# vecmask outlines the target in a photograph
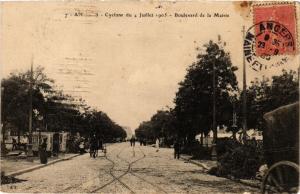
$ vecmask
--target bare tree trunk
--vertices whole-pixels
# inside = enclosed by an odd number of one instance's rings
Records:
[[[234,131],[233,130],[233,135],[232,135],[234,140],[237,141],[236,134],[238,132]]]
[[[26,126],[21,123],[23,122],[19,123],[17,130],[17,143],[20,144],[20,138],[22,127]]]
[[[201,132],[201,136],[200,141],[201,146],[203,146],[203,132]]]
[[[20,142],[20,131],[21,131],[19,127],[17,133],[18,139],[17,141],[19,145]]]
[[[2,133],[3,141],[2,139],[3,144],[5,144],[5,140],[6,128],[6,122],[3,122],[3,125],[1,131],[2,129]]]

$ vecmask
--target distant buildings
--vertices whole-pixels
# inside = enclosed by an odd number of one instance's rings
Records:
[[[262,131],[260,131],[253,129],[249,129],[247,132],[248,138],[251,139],[255,138],[255,140],[263,140],[262,133]],[[217,129],[218,133],[218,135],[217,133],[218,138],[230,138],[232,137],[232,133],[230,130],[229,132],[225,129],[221,129],[218,127]],[[212,143],[213,137],[213,133],[211,130],[208,135],[208,136],[203,138],[203,144],[206,145],[210,146]],[[238,140],[241,139],[239,138],[242,133],[242,129],[241,129],[237,132],[236,136]],[[201,139],[201,134],[199,134],[195,137],[200,143]]]

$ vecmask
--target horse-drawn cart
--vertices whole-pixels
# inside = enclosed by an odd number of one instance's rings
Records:
[[[299,102],[281,107],[264,115],[265,124],[265,128],[263,134],[264,155],[269,168],[266,174],[263,179],[262,186],[262,193],[297,193],[299,188]]]
[[[98,144],[97,157],[98,155],[98,151],[99,149],[102,153],[103,151],[103,155],[105,158],[107,150],[106,148],[106,144],[102,141],[104,140],[99,140]]]
[[[98,138],[95,136],[93,136],[90,140],[90,157],[96,158],[97,156],[98,158],[99,149],[101,153],[102,152],[103,152],[102,156],[104,156],[105,158],[107,150],[106,145],[103,140],[104,139]]]

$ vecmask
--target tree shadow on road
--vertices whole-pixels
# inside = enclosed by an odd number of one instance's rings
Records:
[[[8,184],[12,184],[26,181],[28,180],[20,179],[10,176],[1,176],[1,185]]]

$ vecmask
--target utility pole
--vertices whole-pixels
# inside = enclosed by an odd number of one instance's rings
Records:
[[[216,160],[217,158],[216,145],[217,141],[217,137],[216,120],[216,89],[216,74],[215,70],[216,56],[213,56],[213,127],[213,136],[212,147],[212,151],[211,156],[212,160]]]
[[[232,111],[233,115],[232,116],[232,131],[233,135],[232,135],[234,140],[236,140],[236,134],[237,130],[236,132],[237,126],[237,122],[236,107],[236,101],[235,97],[236,96],[232,97],[232,107],[233,105]]]
[[[33,80],[33,60],[32,58],[31,67],[30,73],[29,90],[29,140],[27,156],[33,156],[32,145],[32,108],[33,110],[32,105],[32,98],[33,82],[32,84]]]
[[[213,139],[215,144],[217,139],[216,123],[216,90],[215,92],[216,88],[216,83],[214,82],[216,82],[215,78],[216,80],[215,69],[215,58],[213,61],[213,130],[214,134],[213,132]]]
[[[5,141],[5,133],[6,135],[4,122],[2,119],[1,124],[2,139],[1,146],[4,148],[6,148]],[[3,91],[4,93],[4,88],[5,87],[1,86],[1,97],[2,95]]]
[[[247,138],[247,99],[246,92],[247,94],[246,87],[246,71],[245,60],[245,56],[244,52],[243,53],[243,140],[244,142]],[[245,27],[244,25],[242,30],[243,36],[243,40],[242,38],[243,42],[245,38]],[[243,51],[244,51],[244,43],[243,45]]]

